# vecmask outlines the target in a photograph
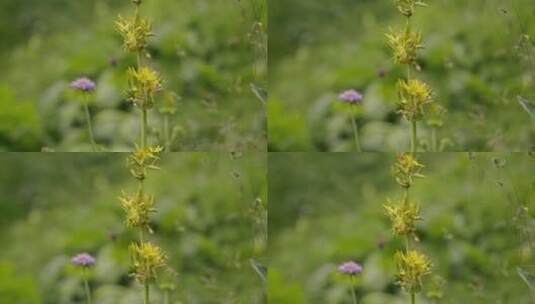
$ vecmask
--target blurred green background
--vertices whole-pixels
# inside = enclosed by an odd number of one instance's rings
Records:
[[[2,0],[0,4],[0,114],[0,150],[17,151],[38,151],[45,148],[61,151],[91,151],[85,128],[84,113],[78,96],[68,89],[69,82],[81,76],[87,76],[96,81],[97,87],[91,108],[96,139],[106,150],[117,151],[131,150],[139,136],[139,114],[125,99],[127,82],[125,74],[127,67],[134,64],[135,57],[121,51],[121,39],[113,27],[118,15],[129,16],[134,13],[131,0],[90,0],[80,1],[58,0]],[[265,89],[266,35],[265,31],[266,17],[265,0],[242,1],[238,0],[143,0],[142,14],[152,20],[154,36],[150,41],[149,51],[152,56],[150,64],[163,74],[165,94],[176,93],[179,97],[176,115],[171,119],[176,138],[172,150],[204,151],[209,150],[265,150],[265,107],[260,99]],[[152,111],[149,120],[152,142],[160,142],[163,120],[157,111]]]
[[[408,304],[410,300],[395,284],[395,268],[393,257],[395,250],[403,247],[403,241],[392,235],[390,223],[384,212],[383,205],[389,197],[393,199],[402,196],[402,190],[389,174],[396,155],[376,153],[370,154],[278,153],[269,155],[269,274],[268,285],[270,301],[279,304],[329,304],[352,303],[347,278],[337,273],[337,265],[351,259],[363,264],[364,270],[358,280],[357,286],[361,304]],[[535,289],[529,291],[528,282],[535,288],[535,248],[529,246],[528,235],[535,240],[535,184],[532,173],[535,167],[535,158],[526,154],[462,153],[429,153],[418,156],[426,168],[422,171],[426,178],[418,180],[411,189],[411,196],[420,206],[423,219],[418,226],[419,246],[434,262],[433,276],[425,280],[424,291],[419,295],[418,303],[499,303],[503,304],[534,303]],[[443,290],[443,298],[433,302],[427,295]],[[526,281],[518,274],[523,273]]]
[[[5,304],[64,304],[85,303],[80,273],[70,265],[70,257],[86,250],[97,258],[91,283],[94,304],[136,304],[142,302],[142,287],[128,276],[129,262],[128,246],[130,241],[136,239],[136,234],[126,229],[118,198],[122,190],[134,191],[137,185],[126,169],[124,153],[91,154],[85,153],[1,153],[0,158],[0,242],[0,303]],[[232,157],[226,153],[185,153],[164,154],[159,171],[153,171],[146,182],[146,190],[155,195],[158,212],[153,217],[152,226],[156,233],[150,238],[165,250],[169,258],[169,265],[178,273],[177,286],[172,303],[247,303],[263,303],[264,291],[262,280],[251,262],[263,263],[262,259],[265,237],[266,172],[265,154]],[[152,286],[153,303],[162,303],[160,290]]]
[[[350,124],[347,111],[337,100],[338,93],[351,87],[364,93],[364,104],[358,117],[364,149],[370,151],[407,151],[409,143],[409,126],[395,112],[396,93],[395,84],[398,78],[405,76],[405,68],[394,66],[384,33],[404,26],[405,21],[395,8],[393,0],[332,0],[327,2],[318,0],[271,0],[269,8],[269,89],[268,127],[270,151],[348,151],[354,149]],[[444,127],[437,133],[445,151],[526,151],[535,145],[534,122],[517,100],[522,95],[533,114],[535,102],[535,50],[532,39],[535,34],[535,8],[532,0],[429,0],[429,7],[418,9],[412,21],[415,28],[422,32],[425,49],[421,51],[418,63],[423,69],[416,77],[429,83],[436,91],[436,103],[443,105],[448,111]],[[430,139],[429,129],[421,123],[419,136],[424,150]]]

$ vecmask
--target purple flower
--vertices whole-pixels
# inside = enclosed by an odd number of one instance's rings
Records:
[[[341,273],[351,275],[356,275],[362,272],[362,266],[357,263],[353,262],[354,261],[350,261],[342,264],[338,267],[338,271]]]
[[[70,88],[77,90],[85,92],[92,92],[95,88],[95,83],[89,79],[85,77],[81,77],[72,82],[71,81]]]
[[[352,89],[351,90],[347,90],[341,93],[338,97],[341,101],[352,104],[357,104],[361,102],[363,98],[363,95],[357,91]]]
[[[71,260],[72,263],[77,266],[88,267],[92,267],[95,263],[95,258],[90,255],[87,253],[82,253],[73,257]]]

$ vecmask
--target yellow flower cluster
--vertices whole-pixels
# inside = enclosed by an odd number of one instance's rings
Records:
[[[407,81],[403,80],[398,80],[398,111],[408,122],[415,122],[421,120],[424,115],[424,107],[432,102],[433,92],[431,88],[425,83],[419,80],[413,79]]]
[[[157,162],[160,160],[159,154],[163,151],[163,147],[156,146],[155,147],[139,148],[130,155],[127,159],[127,165],[129,169],[132,176],[142,182],[146,177],[149,169],[158,170]]]
[[[142,191],[138,190],[135,194],[129,195],[123,194],[120,198],[121,206],[125,213],[125,223],[128,228],[139,228],[150,233],[152,233],[150,226],[150,215],[156,212],[156,209],[154,207],[154,197],[149,195],[144,195]]]
[[[148,38],[152,36],[151,30],[152,28],[150,21],[142,19],[137,16],[131,19],[127,19],[119,16],[117,21],[115,23],[115,27],[118,33],[122,36],[123,40],[123,48],[125,51],[134,53],[139,52],[144,52],[147,46]]]
[[[422,37],[420,33],[411,30],[407,25],[405,29],[397,32],[391,30],[392,33],[386,34],[388,45],[392,50],[394,57],[394,62],[397,64],[416,65],[417,53],[418,51],[423,48],[422,41]]]
[[[399,285],[408,293],[413,294],[420,292],[423,284],[423,278],[431,273],[432,264],[430,260],[426,255],[414,250],[411,250],[407,252],[398,251],[395,255],[395,261],[398,272],[397,276]]]
[[[394,0],[397,8],[401,14],[407,17],[411,17],[414,13],[415,10],[417,6],[427,6],[426,2],[414,0]]]
[[[410,237],[416,239],[416,225],[419,220],[421,220],[419,207],[414,203],[407,200],[403,200],[403,202],[398,202],[394,204],[390,201],[384,206],[386,213],[391,220],[394,234],[398,236],[405,236]]]
[[[128,95],[128,100],[141,109],[147,110],[152,108],[154,105],[154,97],[162,88],[162,78],[158,73],[149,67],[131,68],[128,69],[127,74],[129,86]]]
[[[140,244],[130,244],[130,252],[132,261],[133,275],[139,283],[144,284],[152,282],[156,279],[158,270],[159,270],[165,266],[167,257],[159,247],[149,242],[145,242]]]
[[[421,170],[425,167],[411,154],[407,153],[402,153],[404,154],[399,155],[397,159],[392,168],[392,173],[396,181],[401,187],[406,188],[410,188],[413,183],[415,178],[422,178],[425,176],[421,174]]]

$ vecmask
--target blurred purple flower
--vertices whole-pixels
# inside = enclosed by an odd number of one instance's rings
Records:
[[[71,88],[75,90],[86,92],[92,92],[95,88],[95,83],[89,79],[85,77],[81,77],[72,82],[71,81],[70,88]]]
[[[95,263],[95,258],[90,255],[86,253],[82,253],[73,257],[71,260],[72,263],[77,266],[88,267],[92,267]]]
[[[342,264],[338,267],[338,271],[341,273],[349,275],[356,275],[362,272],[362,270],[363,270],[361,265],[352,261],[350,261]]]
[[[350,89],[352,90],[347,90],[341,93],[338,97],[341,101],[352,104],[357,104],[361,102],[363,98],[363,95],[357,91]]]

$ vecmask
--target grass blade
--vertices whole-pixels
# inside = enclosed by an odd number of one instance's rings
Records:
[[[525,270],[519,267],[518,266],[517,271],[519,275],[522,279],[528,286],[532,291],[535,291],[535,275],[529,273]]]
[[[535,119],[535,104],[534,106],[531,102],[524,98],[520,96],[518,96],[518,101],[519,103],[522,107],[530,116],[534,121]]]

